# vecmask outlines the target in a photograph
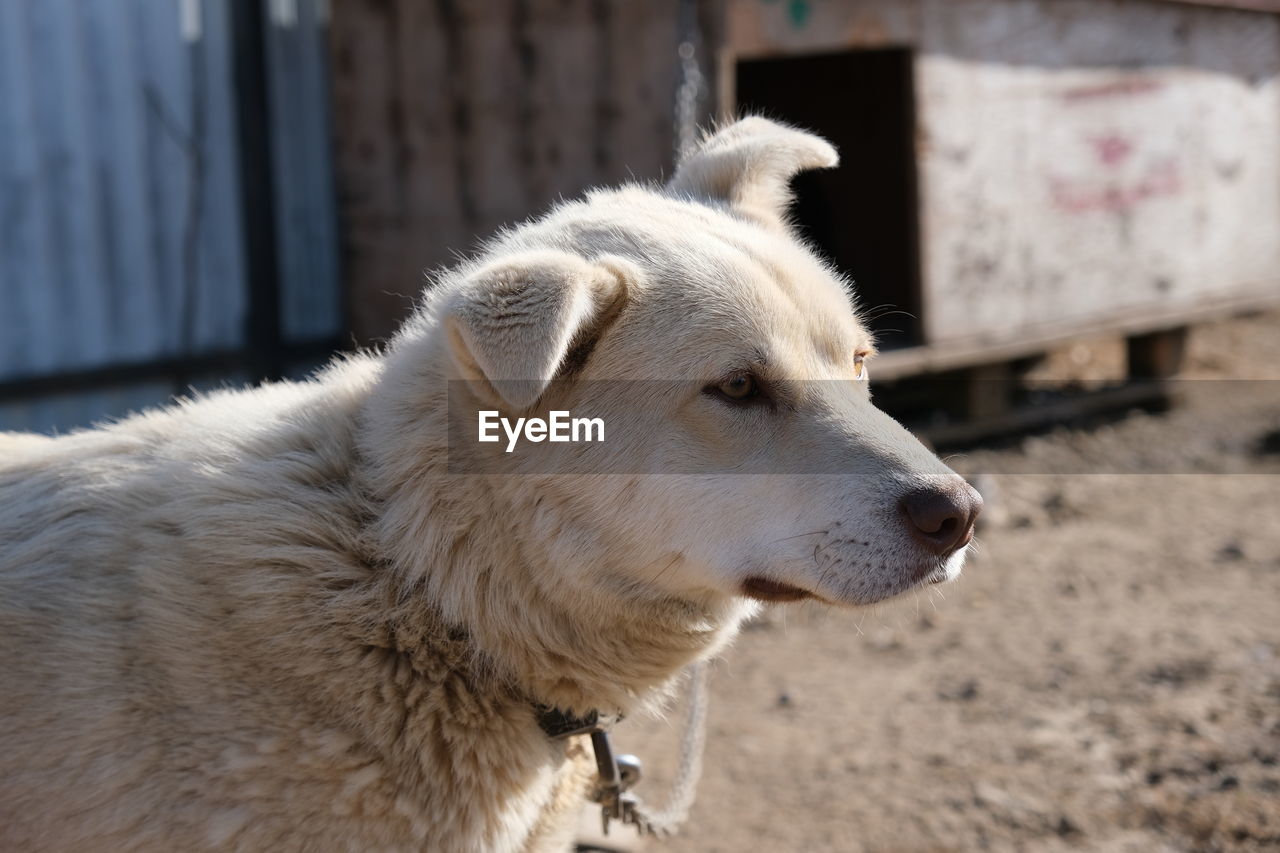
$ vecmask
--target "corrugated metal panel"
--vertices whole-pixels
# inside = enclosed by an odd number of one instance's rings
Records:
[[[333,174],[328,89],[325,3],[321,0],[271,0],[267,38],[271,110],[274,117],[272,138],[274,159],[282,323],[286,339],[293,341],[336,335],[340,331],[342,318]]]
[[[0,237],[0,287],[17,310],[0,313],[0,334],[5,342],[0,377],[31,375],[240,345],[243,330],[244,299],[226,23],[217,3],[203,8],[203,38],[189,43],[181,37],[178,4],[169,0],[123,0],[110,4],[66,0],[0,3],[0,111],[4,117],[0,180],[4,187]]]
[[[0,386],[6,381],[239,350],[245,347],[249,301],[241,203],[229,4],[220,0],[0,0],[0,297]],[[264,0],[278,231],[282,344],[337,337],[342,319],[329,133],[324,0]],[[164,401],[177,386],[151,382],[0,404],[0,429],[64,429]]]

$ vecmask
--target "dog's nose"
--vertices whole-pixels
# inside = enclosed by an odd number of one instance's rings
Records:
[[[912,534],[917,541],[938,555],[945,555],[967,544],[972,539],[975,521],[982,508],[983,501],[979,493],[967,483],[962,482],[952,487],[931,487],[916,489],[903,496],[900,505]]]

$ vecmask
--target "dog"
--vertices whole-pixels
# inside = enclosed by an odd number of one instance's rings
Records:
[[[219,392],[62,437],[0,436],[0,849],[17,851],[566,850],[594,771],[584,737],[549,738],[538,711],[634,713],[662,702],[686,666],[719,653],[763,602],[814,600],[844,607],[873,603],[959,574],[982,499],[871,400],[867,375],[875,348],[842,279],[798,239],[787,218],[788,182],[799,171],[836,165],[836,151],[817,135],[751,117],[711,133],[665,185],[596,190],[495,238],[474,258],[443,274],[385,350],[342,356],[310,380]],[[474,414],[541,415],[579,411],[603,423],[601,442],[481,443]]]

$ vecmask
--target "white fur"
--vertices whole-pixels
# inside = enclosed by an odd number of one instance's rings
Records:
[[[771,577],[841,605],[875,601],[959,569],[960,555],[940,566],[910,543],[893,503],[904,488],[956,477],[871,403],[852,361],[871,344],[838,280],[782,225],[786,179],[798,169],[835,162],[825,141],[759,119],[725,129],[679,169],[671,190],[634,186],[596,193],[496,239],[481,258],[444,275],[385,353],[340,359],[312,381],[219,393],[62,438],[0,435],[0,850],[358,850],[506,851],[566,849],[592,764],[582,743],[550,743],[536,725],[533,703],[633,712],[661,698],[686,664],[719,652],[757,604],[741,595],[745,577]],[[536,471],[527,457],[449,441],[450,419],[495,404],[506,413],[536,414],[554,407],[605,418],[611,432],[592,473],[547,474],[558,458],[580,462],[580,446],[545,445]],[[746,365],[774,381],[812,380],[789,408],[737,410],[701,391],[704,384]],[[459,474],[471,461],[502,466],[503,477]],[[689,464],[737,472],[694,474]],[[780,475],[780,469],[843,472]]]

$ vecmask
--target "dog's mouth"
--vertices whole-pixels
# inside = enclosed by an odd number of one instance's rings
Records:
[[[810,600],[828,604],[869,604],[895,597],[912,589],[948,583],[960,575],[965,556],[964,549],[960,549],[940,561],[930,561],[902,570],[899,581],[869,597],[861,597],[857,600],[847,599],[842,596],[831,597],[763,576],[751,575],[741,582],[740,595],[754,600],[769,603],[783,603]]]
[[[800,588],[758,576],[750,576],[742,582],[742,594],[746,597],[765,602],[792,602],[815,597],[812,593]]]

